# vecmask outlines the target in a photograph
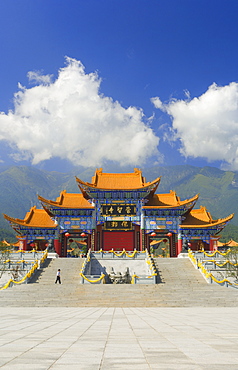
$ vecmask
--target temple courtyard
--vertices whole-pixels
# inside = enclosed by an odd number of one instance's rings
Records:
[[[0,368],[5,369],[109,369],[190,369],[237,369],[238,359],[238,323],[237,319],[238,308],[233,307],[209,307],[178,308],[162,307],[144,308],[70,307],[26,307],[0,308],[1,319],[0,324]]]
[[[146,285],[80,284],[78,272],[83,259],[68,259],[60,258],[46,262],[45,267],[39,270],[30,284],[24,284],[0,291],[0,369],[77,369],[81,370],[142,369],[195,369],[238,369],[238,290],[207,283],[199,271],[195,269],[188,259],[156,259],[159,275],[158,285]],[[55,283],[55,275],[58,268],[62,270],[62,285]]]

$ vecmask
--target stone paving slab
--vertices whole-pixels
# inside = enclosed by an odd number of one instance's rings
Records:
[[[150,369],[217,370],[238,369],[238,307],[179,307],[175,308],[157,307],[146,308],[142,307],[131,308],[95,307],[7,307],[0,307],[0,367],[5,370],[46,369],[61,370],[66,369],[89,370],[138,369],[145,370]]]

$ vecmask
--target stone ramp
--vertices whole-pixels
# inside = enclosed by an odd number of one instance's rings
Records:
[[[172,258],[165,259],[161,258],[155,259],[159,274],[158,279],[158,284],[154,285],[132,285],[80,284],[79,272],[84,259],[77,258],[60,258],[45,262],[46,266],[39,275],[34,278],[30,284],[24,284],[10,288],[0,292],[0,306],[51,307],[166,307],[234,307],[238,306],[238,290],[231,288],[227,288],[212,284],[207,284],[205,280],[198,270],[196,270],[188,259]],[[58,267],[61,269],[62,277],[62,285],[54,284]]]

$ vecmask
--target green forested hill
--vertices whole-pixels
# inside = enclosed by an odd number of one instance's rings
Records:
[[[57,172],[50,172],[39,170],[33,167],[21,166],[15,166],[0,170],[0,239],[5,238],[10,239],[15,233],[4,218],[2,214],[4,213],[12,217],[23,218],[30,208],[35,205],[41,209],[41,205],[38,200],[37,195],[40,195],[48,199],[56,200],[55,199],[61,191],[65,189],[70,192],[77,192],[78,188],[75,179],[75,175],[79,176],[83,179],[90,179],[93,173],[93,170],[84,171],[75,174],[71,173],[66,174]]]
[[[206,206],[208,210],[214,218],[220,218],[225,217],[232,213],[235,213],[234,222],[238,227],[238,212],[236,215],[236,210],[238,202],[238,176],[237,172],[228,171],[224,171],[211,167],[204,167],[202,168],[190,166],[173,166],[169,167],[159,167],[146,170],[144,172],[148,180],[153,180],[155,173],[162,177],[158,189],[158,193],[167,192],[171,189],[176,191],[178,196],[182,199],[187,199],[199,193],[199,199],[195,207],[197,208],[201,205]]]
[[[147,180],[151,180],[157,176],[161,176],[161,180],[157,193],[169,192],[170,190],[175,190],[182,200],[187,199],[199,193],[199,199],[194,208],[199,208],[201,205],[206,207],[214,219],[218,218],[222,218],[234,213],[234,217],[230,224],[222,232],[222,241],[228,241],[231,237],[238,242],[238,212],[237,208],[238,202],[238,172],[228,171],[223,171],[213,167],[202,167],[204,168],[189,166],[171,166],[167,167],[156,167],[144,170],[143,173],[146,176]]]
[[[225,217],[232,213],[236,213],[231,226],[226,228],[227,232],[221,233],[227,238],[232,237],[235,239],[236,231],[238,237],[238,214],[237,210],[238,198],[238,173],[230,171],[223,171],[213,167],[202,167],[184,166],[174,166],[162,167],[160,166],[144,169],[143,174],[149,182],[159,176],[161,180],[157,193],[164,193],[175,190],[182,200],[187,199],[198,193],[200,194],[199,199],[195,207],[202,205],[207,207],[208,211],[212,214],[213,218],[218,218]],[[69,192],[77,192],[78,188],[75,179],[75,175],[86,181],[90,181],[95,169],[86,169],[80,168],[69,173],[49,172],[40,170],[33,167],[19,166],[5,168],[0,168],[0,228],[5,230],[4,237],[9,231],[12,235],[12,230],[2,216],[3,212],[13,217],[24,218],[26,212],[34,205],[40,207],[37,196],[38,194],[48,199],[54,200],[64,188]],[[1,231],[0,238],[4,235]]]

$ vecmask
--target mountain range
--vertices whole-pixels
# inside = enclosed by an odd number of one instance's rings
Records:
[[[213,167],[198,167],[186,165],[179,166],[168,166],[166,167],[158,166],[142,169],[143,176],[145,176],[147,181],[151,181],[158,177],[162,177],[156,193],[166,193],[173,189],[182,200],[188,199],[199,193],[199,199],[195,206],[196,209],[201,205],[205,206],[214,219],[226,217],[233,212],[235,215],[231,223],[226,229],[230,230],[226,238],[238,236],[238,214],[237,210],[238,198],[238,172],[230,171],[223,171]],[[96,168],[78,168],[73,171],[66,173],[40,170],[34,167],[20,166],[2,167],[0,169],[0,240],[4,237],[11,237],[15,234],[1,214],[5,213],[12,217],[23,218],[28,210],[33,206],[41,207],[37,197],[39,195],[52,200],[59,196],[60,192],[65,189],[69,192],[79,192],[75,179],[76,176],[85,181],[90,182]],[[107,168],[103,170],[107,173]]]

